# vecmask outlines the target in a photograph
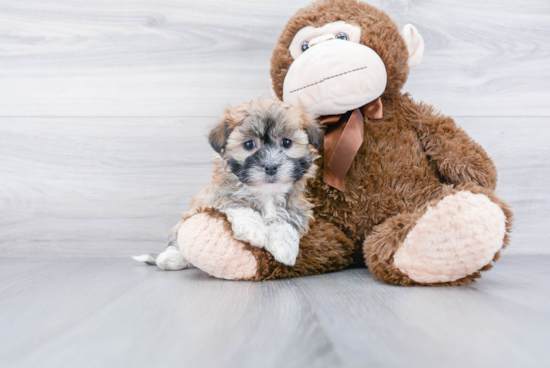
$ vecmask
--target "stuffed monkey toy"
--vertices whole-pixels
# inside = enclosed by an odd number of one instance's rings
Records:
[[[496,168],[486,152],[449,118],[441,114],[429,105],[417,102],[401,91],[410,69],[421,62],[425,44],[414,26],[406,24],[401,32],[387,14],[368,4],[354,0],[320,0],[297,12],[289,21],[276,44],[271,61],[271,82],[274,96],[291,104],[300,105],[319,119],[326,128],[317,177],[309,184],[309,197],[315,205],[315,217],[309,233],[301,238],[299,255],[293,268],[277,263],[269,253],[234,239],[224,214],[208,209],[188,219],[183,225],[185,238],[178,241],[184,256],[197,267],[216,277],[245,280],[262,280],[311,275],[341,270],[354,264],[366,264],[374,276],[389,283],[404,285],[465,285],[480,277],[480,272],[489,270],[509,241],[512,212],[494,193],[497,180]]]

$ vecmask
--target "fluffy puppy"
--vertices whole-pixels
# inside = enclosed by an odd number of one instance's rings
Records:
[[[305,196],[306,181],[314,178],[317,167],[313,161],[318,157],[317,150],[322,141],[322,131],[316,121],[302,109],[277,100],[267,99],[256,99],[234,108],[228,108],[219,123],[209,132],[209,143],[216,152],[214,156],[214,169],[210,184],[193,197],[189,211],[182,214],[182,219],[171,231],[167,250],[157,256],[153,254],[133,257],[138,261],[157,265],[164,270],[176,270],[192,267],[177,247],[177,238],[186,234],[177,234],[184,221],[204,208],[214,208],[226,214],[235,238],[270,252],[278,262],[288,265],[294,265],[299,249],[299,240],[309,229],[309,221],[313,218],[312,206]]]

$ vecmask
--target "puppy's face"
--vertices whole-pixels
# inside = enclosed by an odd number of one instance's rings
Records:
[[[322,132],[318,124],[303,110],[277,100],[265,99],[257,99],[239,106],[226,112],[221,122],[211,130],[209,140],[211,145],[225,160],[232,173],[236,175],[242,183],[254,189],[272,192],[285,192],[295,183],[305,177],[311,177],[314,171],[313,161],[316,157],[316,150],[322,141]]]

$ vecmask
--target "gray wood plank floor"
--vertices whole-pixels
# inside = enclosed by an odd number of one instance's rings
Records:
[[[92,258],[60,259],[0,258],[0,366],[12,368],[29,367],[365,367],[544,367],[550,365],[550,282],[550,256],[516,256],[505,257],[477,283],[467,287],[445,288],[406,288],[387,285],[377,280],[365,269],[353,269],[337,273],[305,278],[258,283],[228,281],[215,279],[196,269],[174,272],[163,272],[154,267],[137,264],[130,259],[100,259]]]

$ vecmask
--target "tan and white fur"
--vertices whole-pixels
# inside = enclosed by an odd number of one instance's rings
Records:
[[[294,265],[299,249],[300,237],[309,231],[309,223],[313,217],[312,206],[305,196],[306,182],[314,177],[317,167],[313,161],[318,157],[317,150],[322,140],[322,131],[316,121],[302,109],[280,101],[271,99],[256,99],[234,108],[227,108],[220,122],[209,132],[209,143],[216,152],[213,157],[214,169],[209,185],[193,197],[189,210],[182,214],[182,219],[171,229],[167,250],[157,256],[153,254],[132,257],[138,261],[156,265],[165,270],[179,270],[193,266],[178,249],[177,242],[181,225],[189,218],[206,208],[213,208],[224,213],[231,224],[234,237],[253,246],[267,250],[278,262],[288,265]]]

